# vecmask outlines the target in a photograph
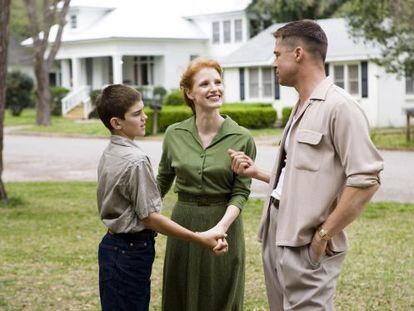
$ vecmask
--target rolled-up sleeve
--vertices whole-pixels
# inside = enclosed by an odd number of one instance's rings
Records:
[[[160,212],[162,208],[162,201],[152,169],[150,162],[146,159],[134,164],[130,169],[130,173],[126,184],[127,188],[127,192],[129,195],[129,199],[139,219],[144,219],[154,212]]]
[[[383,159],[370,139],[368,122],[362,110],[354,103],[345,101],[338,105],[335,111],[335,116],[331,125],[331,129],[333,133],[333,141],[337,154],[344,169],[346,177],[346,186],[364,188],[372,186],[380,183],[379,173],[383,168]]]
[[[230,199],[228,205],[233,205],[237,207],[242,210],[246,203],[250,194],[251,178],[239,176],[240,175],[234,174],[235,177],[233,185]],[[255,160],[256,156],[256,147],[253,138],[249,135],[246,145],[244,150],[241,150],[252,159]]]

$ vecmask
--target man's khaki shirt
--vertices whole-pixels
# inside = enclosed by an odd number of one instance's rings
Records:
[[[276,186],[286,156],[286,167],[277,221],[276,244],[280,246],[301,246],[310,243],[316,230],[327,218],[335,208],[340,195],[345,186],[364,188],[380,183],[379,174],[383,167],[383,160],[370,139],[368,122],[362,110],[354,99],[342,89],[333,84],[331,78],[326,78],[317,87],[305,103],[297,121],[293,124],[289,138],[287,154],[281,147],[274,169],[272,173],[259,231],[259,239],[263,240],[268,228],[270,213],[270,194]],[[330,243],[333,251],[344,251],[347,247],[347,239],[345,233],[341,232],[333,237]],[[296,106],[290,117],[283,134],[281,145],[284,146],[288,130],[291,125]]]
[[[112,135],[109,144],[102,154],[98,168],[98,178],[97,195],[98,207],[101,218],[110,231],[116,233],[132,233],[141,231],[145,228],[141,220],[145,218],[152,212],[159,212],[162,207],[161,199],[149,159],[142,149],[132,141],[126,138],[120,136]]]

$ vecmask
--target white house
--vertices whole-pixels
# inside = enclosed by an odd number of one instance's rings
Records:
[[[280,114],[283,106],[293,106],[298,98],[296,92],[292,89],[279,86],[272,69],[274,41],[272,33],[283,24],[275,24],[252,38],[249,33],[249,22],[246,9],[251,0],[216,0],[202,1],[180,0],[171,1],[159,0],[99,0],[72,0],[69,11],[60,49],[57,55],[57,83],[72,90],[65,100],[64,113],[82,101],[89,104],[89,89],[98,89],[109,83],[123,83],[148,88],[160,85],[168,89],[178,88],[180,76],[188,61],[198,56],[204,56],[218,59],[225,69],[224,76],[227,102],[271,102]],[[364,109],[372,126],[400,126],[404,124],[403,106],[414,106],[414,78],[401,78],[388,74],[369,59],[380,54],[380,48],[355,42],[350,36],[344,19],[327,19],[318,21],[327,34],[329,42],[326,71],[338,85],[343,87],[354,96]],[[85,108],[86,115],[91,106]],[[23,44],[30,45],[30,39]]]
[[[181,73],[191,59],[200,56],[219,58],[241,47],[249,39],[248,24],[245,10],[250,1],[242,0],[221,1],[213,0],[205,3],[187,0],[169,1],[158,0],[146,1],[133,1],[129,0],[113,1],[72,0],[68,14],[68,22],[64,29],[61,47],[57,55],[59,84],[72,90],[69,98],[74,99],[62,111],[68,111],[81,100],[85,100],[90,89],[98,89],[107,84],[114,83],[123,83],[141,87],[163,86],[167,89],[178,88]],[[221,13],[216,13],[212,8],[219,8]],[[31,44],[28,39],[24,44]]]
[[[383,127],[390,126],[404,126],[405,119],[402,109],[406,107],[414,107],[414,77],[405,77],[399,78],[395,75],[387,74],[383,68],[377,65],[370,59],[380,56],[380,49],[372,45],[366,45],[351,38],[345,19],[326,19],[317,21],[327,34],[328,40],[328,49],[326,63],[326,73],[333,78],[335,84],[342,87],[355,97],[367,115],[371,126]],[[298,95],[294,89],[281,86],[276,81],[274,72],[271,67],[274,58],[273,53],[275,40],[272,33],[284,24],[274,24],[251,39],[239,49],[221,60],[222,64],[225,69],[224,76],[226,87],[226,100],[230,102],[237,101],[244,101],[248,102],[261,101],[272,102],[280,114],[284,106],[293,106],[297,101]]]

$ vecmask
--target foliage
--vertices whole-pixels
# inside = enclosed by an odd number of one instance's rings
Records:
[[[382,51],[381,58],[374,59],[377,63],[385,67],[388,72],[396,73],[401,75],[414,73],[414,0],[402,0],[398,1],[390,0],[379,1],[375,0],[351,0],[347,9],[349,23],[353,34],[357,38],[362,38],[368,42],[372,42],[379,45]]]
[[[167,94],[167,90],[162,86],[155,86],[153,92],[153,96],[155,99],[159,99],[160,103],[162,103],[164,99]]]
[[[62,104],[61,100],[69,93],[69,90],[63,87],[58,86],[54,86],[50,88],[50,89],[52,100],[52,107],[51,114],[55,116],[59,116],[62,115]]]
[[[291,113],[293,109],[293,107],[283,107],[282,112],[282,127],[285,127],[289,119]]]
[[[90,94],[89,94],[93,108],[91,112],[89,113],[88,118],[88,119],[95,118],[99,118],[97,111],[96,102],[97,98],[101,92],[101,89],[93,89],[95,90],[91,90]]]
[[[272,24],[277,22],[280,23],[292,21],[306,18],[309,19],[316,19],[327,18],[339,13],[342,7],[348,0],[327,0],[323,1],[313,0],[297,0],[293,1],[285,0],[253,0],[247,9],[247,11],[251,25],[251,36],[255,35]]]
[[[33,100],[31,94],[34,85],[33,81],[31,77],[25,74],[18,71],[14,71],[7,75],[6,86],[6,108],[10,109],[13,116],[19,116],[25,108],[29,107],[33,105]]]
[[[171,91],[167,96],[164,102],[164,105],[176,106],[180,106],[185,104],[184,98],[181,90],[177,89],[173,89],[175,90],[171,90]]]

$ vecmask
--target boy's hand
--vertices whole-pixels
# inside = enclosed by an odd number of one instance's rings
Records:
[[[235,151],[229,148],[227,152],[232,159],[231,169],[237,174],[241,176],[244,176],[254,178],[257,174],[258,173],[258,169],[256,166],[254,161],[242,151]]]

